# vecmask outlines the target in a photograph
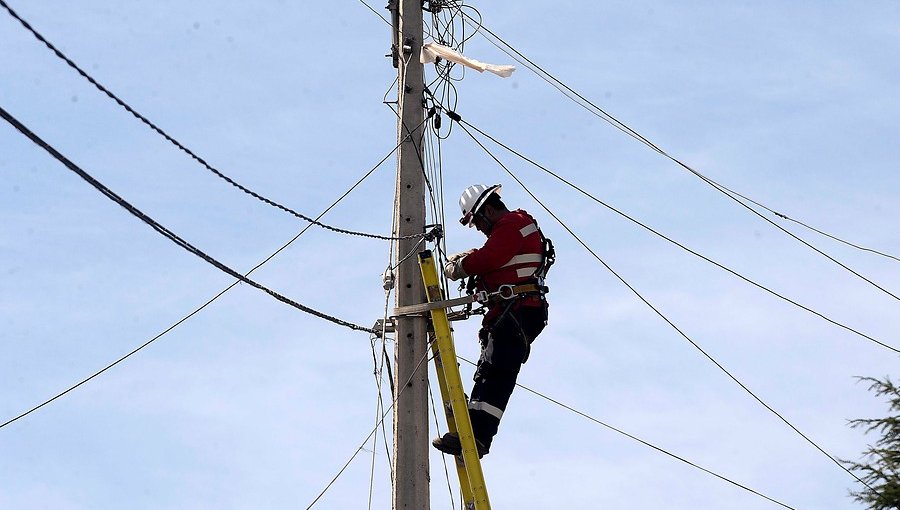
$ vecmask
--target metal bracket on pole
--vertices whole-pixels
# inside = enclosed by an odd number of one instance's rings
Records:
[[[377,319],[371,329],[373,329],[377,338],[382,338],[383,334],[390,333],[395,333],[395,325],[392,319],[388,318],[386,322],[384,319]]]
[[[389,0],[387,6],[384,8],[390,11],[392,28],[391,39],[391,53],[385,56],[390,56],[392,59],[392,64],[394,68],[399,68],[399,51],[398,36],[400,28],[399,25],[400,16],[399,9],[399,0]]]

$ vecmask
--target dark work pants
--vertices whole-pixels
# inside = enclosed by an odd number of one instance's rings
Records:
[[[479,334],[481,345],[481,354],[474,377],[475,383],[469,403],[469,411],[475,437],[489,448],[493,438],[497,433],[501,419],[515,386],[517,377],[522,364],[526,361],[530,352],[530,345],[545,327],[547,319],[547,306],[538,307],[521,307],[507,311],[483,326]]]

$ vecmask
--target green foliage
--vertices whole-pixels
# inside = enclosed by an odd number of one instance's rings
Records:
[[[863,429],[867,433],[878,433],[881,437],[864,451],[860,462],[842,461],[850,470],[855,472],[868,486],[859,491],[850,491],[855,500],[865,504],[870,510],[879,510],[900,509],[900,389],[892,383],[888,377],[883,381],[874,378],[866,377],[859,380],[870,383],[869,390],[881,397],[887,397],[889,404],[889,416],[884,418],[866,419],[854,419],[849,422],[851,427]]]

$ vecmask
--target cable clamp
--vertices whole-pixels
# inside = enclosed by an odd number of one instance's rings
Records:
[[[423,10],[431,13],[436,14],[440,12],[444,6],[443,0],[422,0],[422,6]]]
[[[432,229],[423,236],[426,241],[431,242],[438,242],[442,239],[443,235],[443,228],[441,224],[436,224],[432,225],[426,225]]]
[[[392,318],[388,318],[386,321],[382,318],[378,318],[370,330],[374,330],[374,335],[378,338],[382,338],[388,333],[395,333],[396,329],[396,326]]]

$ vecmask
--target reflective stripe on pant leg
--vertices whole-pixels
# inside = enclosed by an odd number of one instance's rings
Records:
[[[471,412],[473,410],[482,411],[494,417],[499,421],[502,417],[504,411],[498,407],[492,405],[482,401],[472,401],[468,403],[468,408]]]

